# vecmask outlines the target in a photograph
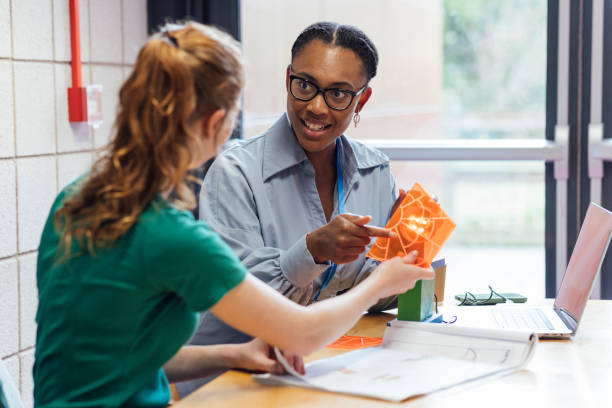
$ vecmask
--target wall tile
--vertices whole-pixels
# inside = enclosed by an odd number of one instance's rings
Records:
[[[13,382],[14,387],[19,391],[20,381],[20,363],[18,355],[13,356],[5,359],[4,358],[3,363],[9,374]]]
[[[36,324],[35,319],[38,302],[38,295],[36,283],[36,271],[37,253],[32,253],[19,257],[19,271],[20,315],[20,350],[34,346],[36,341]]]
[[[23,158],[17,159],[18,191],[18,204],[19,248],[21,252],[36,250],[38,246],[43,228],[51,206],[57,193],[56,168],[56,162],[55,157],[48,157]]]
[[[147,30],[147,0],[123,0],[124,54],[124,63],[133,64],[135,61],[139,50],[146,41],[148,37]]]
[[[0,157],[13,157],[15,153],[15,147],[13,115],[13,95],[12,66],[10,62],[6,61],[0,61]]]
[[[17,156],[51,153],[55,153],[55,120],[53,74],[53,68],[52,64],[43,63],[19,62],[14,64],[15,88],[15,103],[17,150]]]
[[[18,323],[19,319],[18,304],[18,280],[17,263],[15,259],[11,258],[0,261],[0,322],[2,322],[0,326],[0,356],[4,356],[18,352],[19,338],[19,327]]]
[[[92,157],[90,152],[86,152],[82,153],[77,153],[58,156],[58,184],[59,190],[61,190],[90,168],[92,163]]]
[[[91,0],[90,7],[91,42],[92,46],[91,55],[91,60],[97,62],[107,62],[122,63],[122,43],[121,10],[121,0]]]
[[[53,46],[52,39],[52,9],[51,0],[38,0],[34,1],[30,0],[26,1],[22,0],[17,1],[13,0],[12,5],[13,42],[14,46],[13,57],[19,59],[26,59],[51,60],[53,56],[52,53]]]
[[[71,61],[70,29],[70,24],[69,1],[63,0],[53,0],[54,36],[54,53],[56,61]],[[79,7],[80,45],[81,61],[89,61],[90,52],[89,31],[89,1],[78,1]]]
[[[70,151],[91,149],[93,145],[93,134],[89,126],[83,123],[70,123],[68,120],[68,111],[67,90],[71,85],[71,67],[67,64],[59,64],[54,66],[55,72],[55,87],[56,117],[58,152],[66,152]],[[90,83],[89,66],[83,66],[82,72],[83,84],[85,85]]]
[[[16,192],[15,169],[15,165],[12,159],[0,160],[0,232],[2,239],[0,239],[0,257],[6,257],[16,254],[17,250],[16,210]]]
[[[30,408],[34,406],[33,395],[33,377],[32,370],[34,363],[34,349],[33,349],[20,353],[19,355],[21,363],[20,378],[20,384],[21,396],[24,408]]]
[[[103,85],[103,100],[102,104],[103,124],[98,128],[94,130],[94,145],[97,149],[107,144],[110,139],[112,131],[112,126],[115,119],[118,100],[118,95],[122,80],[123,75],[121,66],[106,66],[92,65],[92,83]]]
[[[11,57],[11,42],[10,19],[10,5],[9,0],[0,0],[0,57]]]

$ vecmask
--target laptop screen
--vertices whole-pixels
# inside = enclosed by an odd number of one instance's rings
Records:
[[[555,301],[555,307],[563,309],[572,315],[575,320],[579,323],[595,278],[600,267],[608,247],[612,230],[612,212],[591,203],[589,206],[577,240]]]

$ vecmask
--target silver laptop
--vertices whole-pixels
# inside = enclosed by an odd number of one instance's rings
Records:
[[[538,334],[542,338],[569,338],[576,333],[585,307],[595,280],[607,251],[612,233],[612,212],[605,209],[591,202],[589,207],[556,298],[553,307],[531,307],[525,304],[515,305],[500,304],[495,306],[463,306],[453,310],[453,314],[458,315],[456,324],[483,327],[494,327],[511,329],[528,330]]]

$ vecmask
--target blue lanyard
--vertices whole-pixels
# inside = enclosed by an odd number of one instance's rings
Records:
[[[338,200],[339,215],[344,213],[344,191],[342,171],[340,153],[341,148],[340,145],[340,141],[336,140],[337,178]],[[325,270],[324,275],[324,279],[322,284],[319,290],[315,296],[313,301],[317,301],[322,291],[328,284],[334,275],[337,268],[337,264],[333,263]]]

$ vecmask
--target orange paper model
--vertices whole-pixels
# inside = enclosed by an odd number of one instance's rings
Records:
[[[440,207],[436,201],[429,196],[419,184],[415,183],[394,213],[385,227],[396,232],[397,236],[393,238],[378,238],[366,256],[380,261],[384,261],[395,256],[403,256],[414,250],[418,250],[417,265],[423,267],[428,267],[439,250],[454,229],[456,225]]]
[[[350,336],[345,335],[336,340],[335,342],[327,346],[327,348],[336,349],[348,350],[352,350],[378,346],[382,344],[382,338],[374,337]]]

